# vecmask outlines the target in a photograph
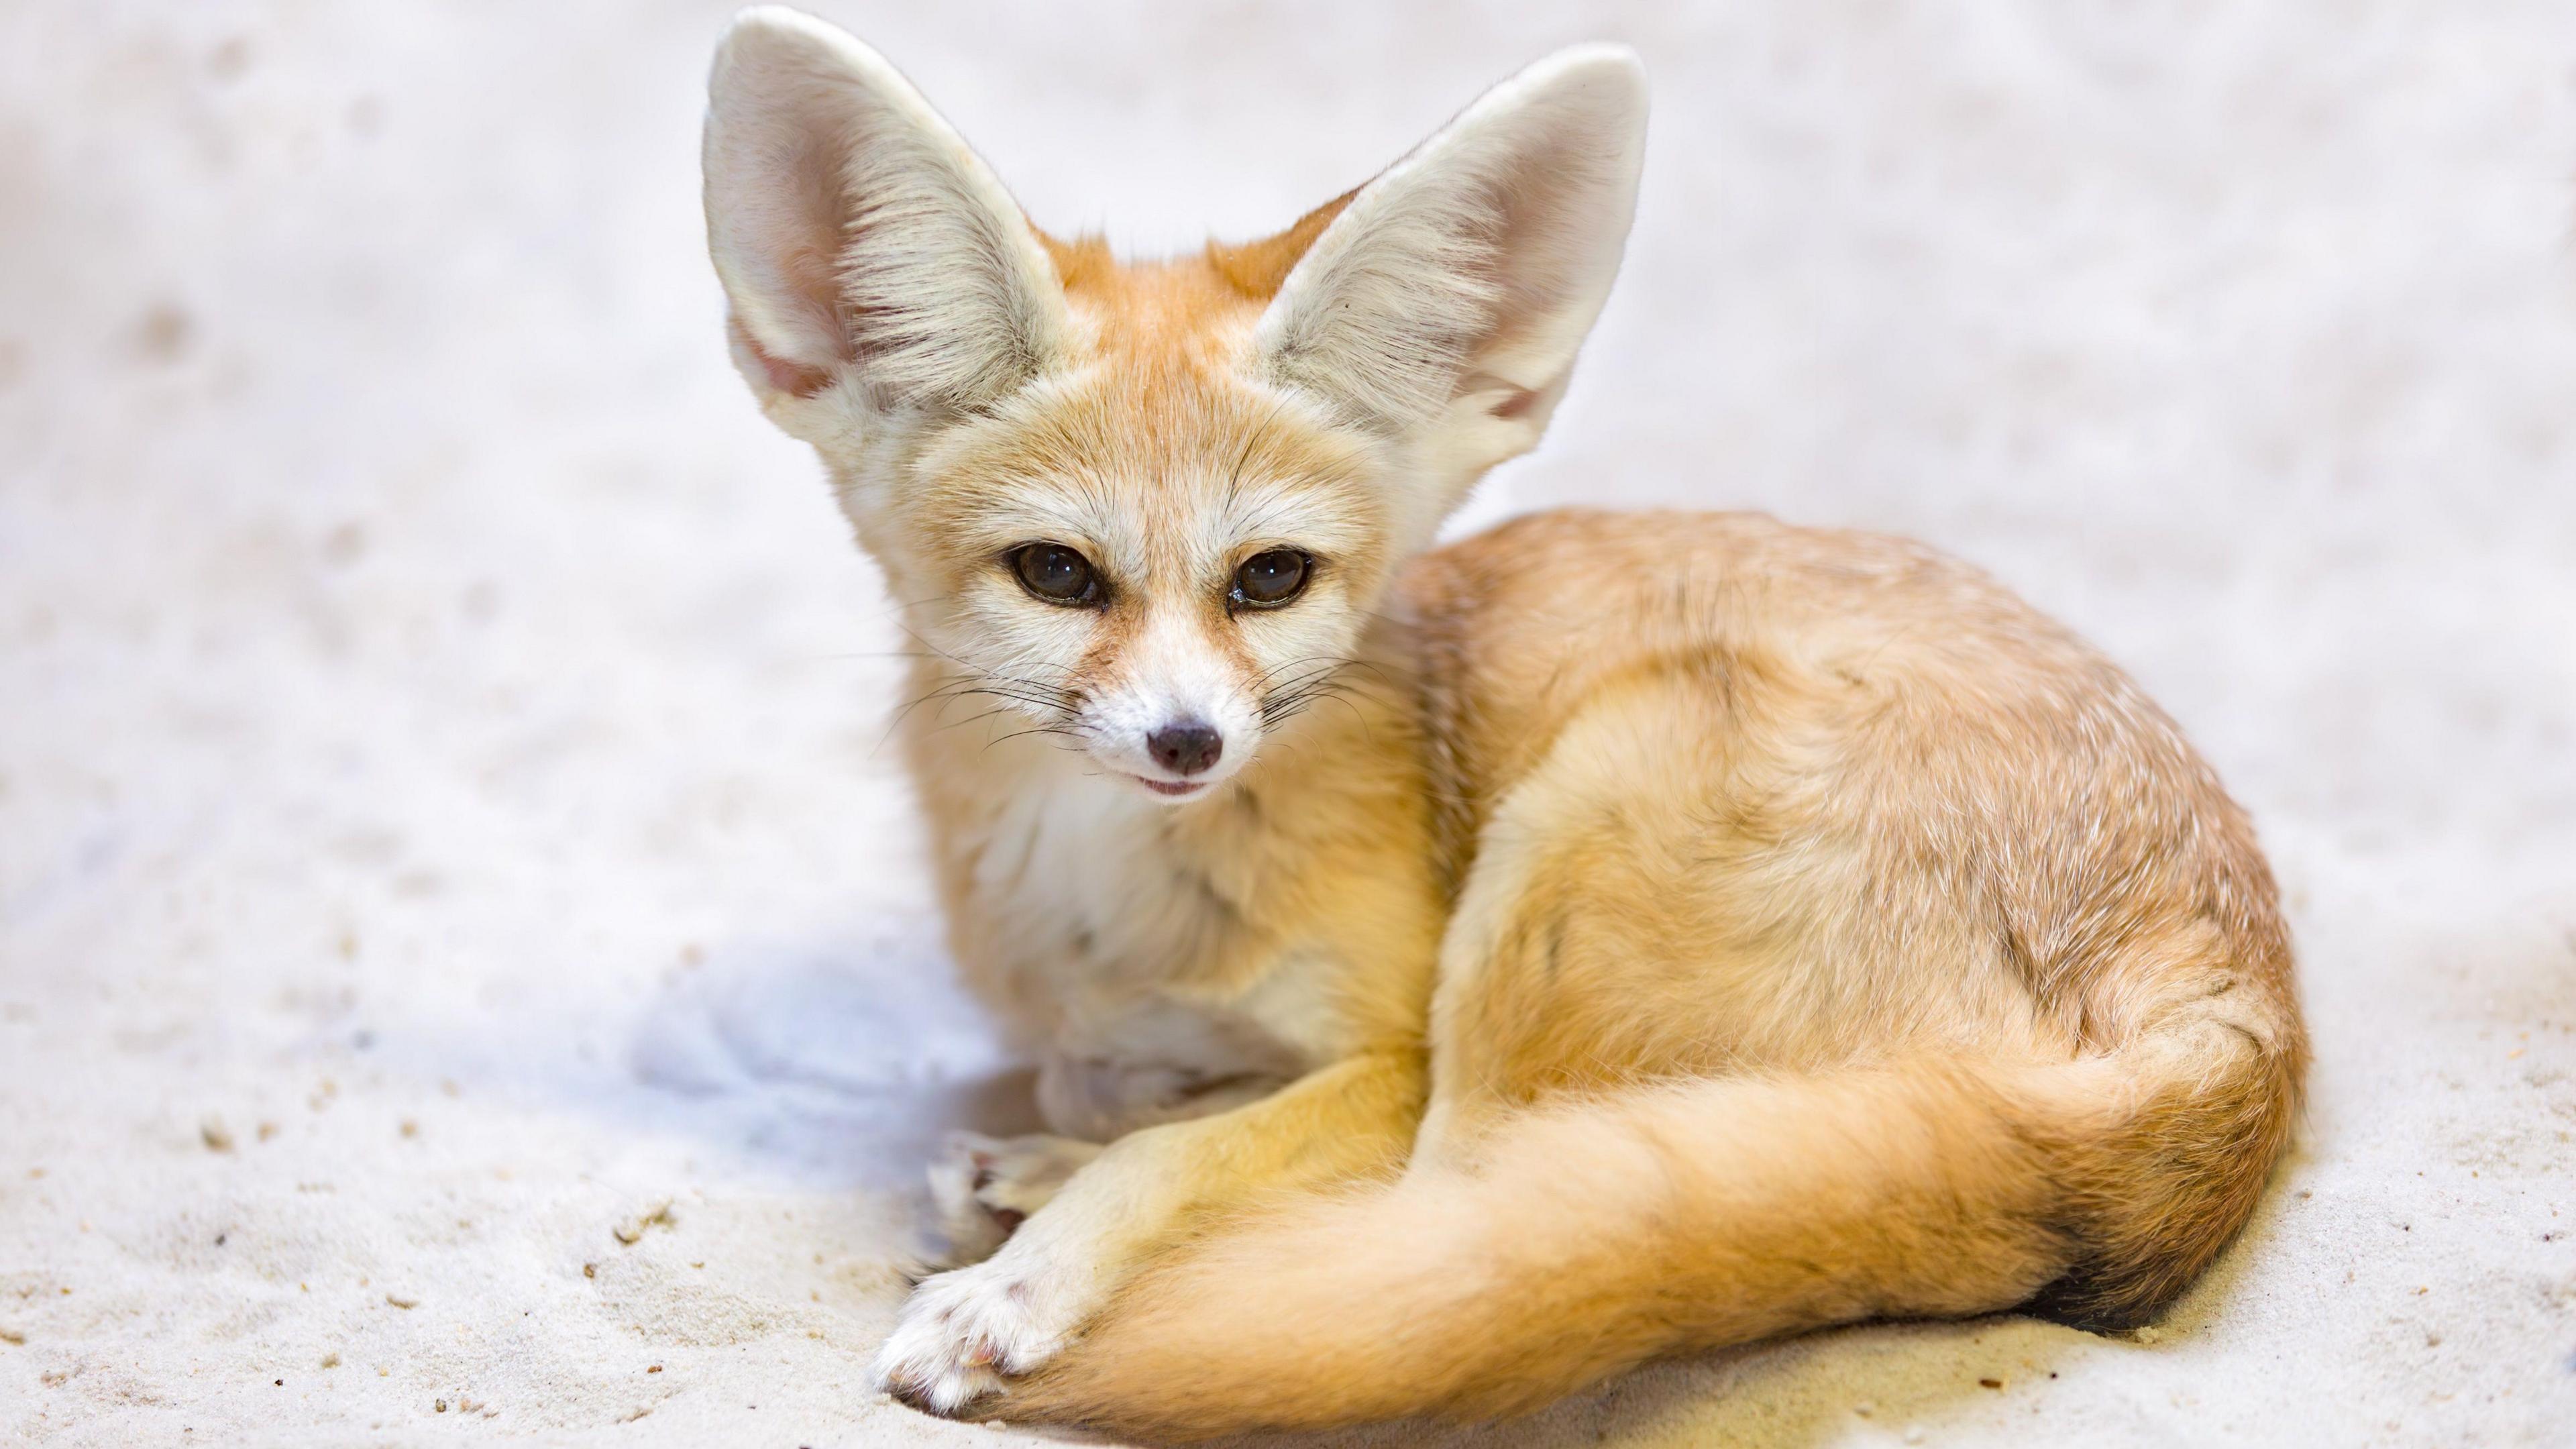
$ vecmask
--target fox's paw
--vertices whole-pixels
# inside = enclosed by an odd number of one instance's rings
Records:
[[[1073,1173],[1100,1153],[1099,1146],[1067,1138],[1037,1135],[999,1139],[961,1131],[950,1135],[944,1152],[928,1166],[929,1186],[949,1248],[949,1265],[973,1264],[991,1256],[1021,1222],[1051,1200]]]
[[[1006,1377],[1031,1371],[1060,1351],[1080,1322],[1075,1297],[1042,1272],[1030,1273],[1010,1263],[1007,1256],[924,1280],[905,1303],[896,1326],[877,1356],[873,1371],[878,1387],[920,1408],[948,1416],[1003,1387]]]

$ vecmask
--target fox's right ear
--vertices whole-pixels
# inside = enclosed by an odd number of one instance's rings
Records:
[[[775,419],[801,435],[799,403],[840,387],[868,414],[977,407],[1023,384],[1059,354],[1066,327],[1064,301],[1051,261],[1029,222],[984,164],[887,61],[843,31],[791,9],[764,7],[743,11],[727,32],[714,62],[703,144],[704,196],[712,257],[728,297],[736,359]]]

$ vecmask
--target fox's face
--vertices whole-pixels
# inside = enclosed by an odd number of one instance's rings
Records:
[[[1364,441],[1344,437],[1324,418],[1217,370],[1163,374],[1108,349],[1083,368],[1016,394],[988,413],[938,429],[910,460],[910,482],[858,503],[873,547],[916,606],[910,626],[958,679],[953,687],[1076,745],[1097,769],[1173,802],[1200,794],[1253,759],[1268,731],[1319,699],[1344,664],[1383,579],[1392,542],[1379,465]],[[1161,277],[1163,291],[1187,290],[1187,282]]]
[[[864,544],[882,565],[941,697],[978,700],[1070,745],[1081,768],[1167,803],[1198,798],[1255,759],[1266,736],[1337,687],[1390,574],[1493,464],[1536,444],[1614,273],[1633,204],[1643,113],[1642,79],[1624,51],[1568,51],[1499,88],[1377,179],[1268,239],[1173,261],[1121,266],[1096,239],[1062,243],[1031,227],[981,162],[886,63],[845,35],[790,11],[761,10],[738,22],[718,57],[705,153],[711,247],[731,303],[734,355],[774,420],[821,452]]]

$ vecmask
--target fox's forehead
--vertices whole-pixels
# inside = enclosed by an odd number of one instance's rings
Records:
[[[921,511],[914,522],[960,561],[1038,539],[1080,546],[1114,571],[1138,579],[1232,567],[1235,553],[1287,543],[1373,571],[1387,523],[1368,445],[1312,405],[1255,377],[1253,332],[1285,273],[1339,207],[1338,201],[1278,237],[1242,246],[1211,244],[1199,254],[1155,261],[1121,262],[1097,236],[1066,242],[1043,236],[1073,327],[1072,357],[1000,404],[933,440],[917,462]]]
[[[976,437],[926,460],[921,497],[933,516],[922,519],[953,553],[979,556],[1036,540],[1071,544],[1129,576],[1231,567],[1230,554],[1285,544],[1357,563],[1382,548],[1386,513],[1368,461],[1351,443],[1248,387],[1132,392],[1116,371],[1043,384],[1002,415],[976,426]]]

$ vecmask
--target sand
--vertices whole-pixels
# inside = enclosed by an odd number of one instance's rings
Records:
[[[870,1395],[863,1371],[918,1243],[917,1161],[942,1124],[1012,1117],[1010,1066],[949,985],[901,779],[881,738],[898,689],[886,603],[799,449],[766,429],[725,367],[694,201],[698,89],[721,5],[57,4],[0,9],[0,1442],[36,1445],[983,1444],[1007,1435],[925,1419]],[[1263,231],[1367,174],[1488,82],[1558,42],[1608,34],[1643,48],[1660,97],[1632,261],[1546,449],[1498,479],[1486,511],[1570,501],[1738,506],[1914,533],[1977,561],[2104,644],[2184,721],[2260,821],[2299,931],[2319,1059],[2302,1142],[2252,1229],[2157,1332],[2113,1340],[2018,1319],[1868,1328],[1657,1368],[1488,1437],[1494,1444],[2576,1444],[2576,13],[2560,2],[2135,6],[1834,2],[1727,6],[836,6],[921,79],[1047,224],[1156,249]]]

